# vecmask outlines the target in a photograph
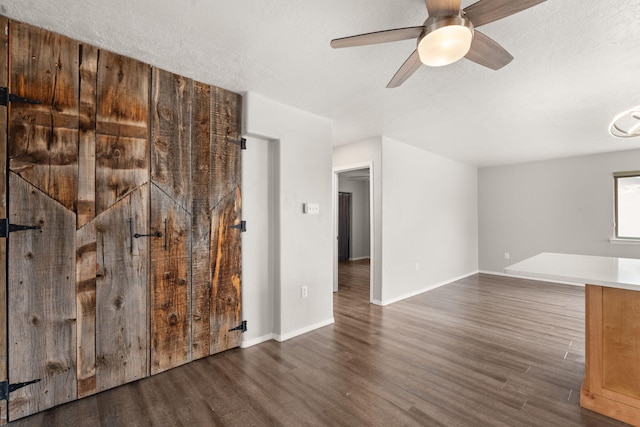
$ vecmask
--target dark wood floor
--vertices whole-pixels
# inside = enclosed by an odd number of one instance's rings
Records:
[[[618,426],[622,424],[579,407],[579,391],[584,370],[584,288],[479,274],[384,308],[369,304],[367,261],[341,264],[339,292],[334,295],[335,324],[282,343],[268,342],[248,348],[232,350],[188,365],[14,422],[10,426],[266,426],[270,425],[387,426]]]

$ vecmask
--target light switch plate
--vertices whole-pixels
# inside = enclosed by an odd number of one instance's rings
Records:
[[[319,203],[307,203],[306,206],[306,213],[312,215],[318,215],[319,213]]]

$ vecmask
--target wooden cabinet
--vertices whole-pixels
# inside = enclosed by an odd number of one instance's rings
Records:
[[[15,102],[0,108],[0,142],[7,141],[0,149],[0,169],[9,171],[0,182],[0,214],[12,223],[40,227],[12,233],[0,241],[0,366],[0,379],[11,383],[34,382],[11,392],[8,402],[0,400],[0,414],[2,423],[81,397],[87,396],[240,345],[240,331],[231,330],[241,322],[240,230],[234,227],[241,219],[240,162],[240,96],[50,32],[0,17],[3,30],[0,37],[0,86],[7,86],[10,93],[39,103]]]
[[[640,425],[640,292],[636,291],[591,285],[586,285],[586,357],[585,378],[581,392],[581,406],[594,411],[636,426]]]

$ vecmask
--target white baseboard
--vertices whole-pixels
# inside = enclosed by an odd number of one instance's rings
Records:
[[[515,275],[502,272],[496,272],[492,271],[480,270],[478,273],[515,278],[539,281],[553,283],[568,285],[576,286],[580,286],[585,287],[584,283],[574,282],[555,280],[544,278],[535,277],[531,276]]]
[[[354,261],[366,259],[370,259],[370,256],[363,256],[365,257],[361,257],[349,258],[349,261]]]
[[[440,287],[456,281],[470,276],[478,273],[478,270],[473,272],[468,273],[434,284],[433,284],[421,289],[401,296],[386,300],[379,301],[374,299],[373,303],[377,305],[384,306],[406,299],[413,297]]]
[[[246,348],[271,340],[276,339],[276,335],[272,333],[271,333],[259,337],[248,340],[243,340],[241,343],[240,347],[242,348]]]
[[[274,335],[274,339],[281,342],[320,328],[335,323],[333,316],[331,318],[321,322],[290,332],[280,335]]]

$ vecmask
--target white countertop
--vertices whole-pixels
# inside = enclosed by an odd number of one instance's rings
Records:
[[[505,273],[519,276],[596,285],[640,291],[640,259],[622,258],[554,253],[542,253],[512,265],[505,268]]]

